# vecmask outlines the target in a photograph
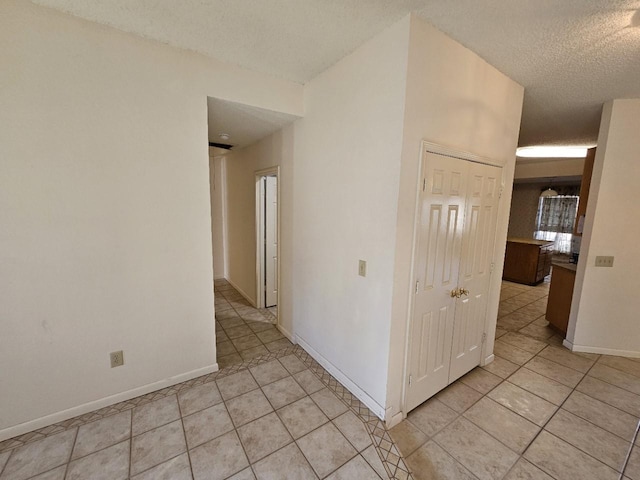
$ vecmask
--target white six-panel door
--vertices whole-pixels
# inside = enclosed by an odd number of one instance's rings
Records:
[[[423,157],[423,181],[418,203],[418,219],[414,271],[415,288],[410,326],[408,369],[409,383],[405,399],[405,411],[409,411],[479,364],[485,323],[486,301],[489,283],[497,214],[497,206],[501,173],[500,168],[427,152]],[[469,293],[458,298],[451,295],[460,289]]]
[[[265,307],[271,307],[277,305],[278,273],[278,247],[277,243],[278,239],[277,215],[278,211],[277,204],[277,177],[268,175],[265,179]]]

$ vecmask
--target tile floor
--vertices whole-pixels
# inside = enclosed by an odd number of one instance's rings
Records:
[[[477,368],[410,413],[407,419],[389,431],[416,479],[547,480],[553,479],[606,480],[640,480],[640,442],[636,431],[640,415],[640,360],[587,354],[574,354],[561,346],[562,338],[549,328],[544,316],[549,283],[533,287],[504,282],[501,297],[494,362],[483,368]]]
[[[0,480],[43,480],[118,479],[147,480],[286,479],[377,480],[389,478],[408,480],[412,478],[382,422],[301,348],[291,346],[221,370],[217,372],[33,432],[18,438],[0,442]]]
[[[215,289],[217,360],[220,369],[238,363],[284,348],[292,346],[291,342],[282,335],[274,325],[277,318],[277,306],[266,309],[256,309],[225,280],[215,280]]]

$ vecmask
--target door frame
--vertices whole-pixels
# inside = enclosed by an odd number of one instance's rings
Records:
[[[502,193],[505,184],[504,173],[504,166],[492,159],[454,148],[422,140],[420,146],[419,160],[417,169],[415,194],[412,245],[409,281],[408,313],[405,322],[405,339],[404,346],[405,356],[403,364],[403,377],[401,399],[401,410],[403,419],[407,414],[407,394],[410,374],[409,369],[411,354],[411,337],[413,322],[416,277],[415,264],[417,255],[418,233],[417,225],[420,218],[420,195],[423,185],[423,169],[424,157],[429,153],[437,154],[462,160],[498,167],[502,169],[500,192]],[[482,346],[481,360],[486,358],[486,341]],[[494,242],[492,253],[493,263],[495,263],[496,242]],[[485,330],[486,332],[488,319],[485,313]]]
[[[255,171],[255,200],[256,205],[255,209],[256,251],[256,309],[265,308],[265,286],[263,280],[265,273],[265,266],[264,249],[261,245],[264,237],[264,190],[262,182],[263,178],[269,176],[275,176],[277,180],[277,189],[276,193],[277,205],[277,226],[276,230],[277,242],[277,268],[278,272],[277,285],[277,305],[279,313],[281,289],[281,270],[280,266],[281,258],[281,194],[280,167],[278,165]],[[279,315],[276,315],[278,324],[279,324]]]

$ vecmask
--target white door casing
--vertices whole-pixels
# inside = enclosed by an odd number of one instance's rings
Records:
[[[277,205],[277,177],[268,175],[265,179],[265,237],[264,241],[265,255],[265,307],[271,307],[277,305],[278,283],[278,238],[277,234],[278,230],[277,225],[278,219],[277,214],[278,210]]]
[[[405,397],[405,412],[409,411],[472,369],[480,363],[496,227],[501,173],[501,168],[424,151],[422,162],[422,188],[419,193],[414,262],[414,291],[410,318],[407,368],[408,380]],[[469,292],[458,297],[451,296],[452,292]]]

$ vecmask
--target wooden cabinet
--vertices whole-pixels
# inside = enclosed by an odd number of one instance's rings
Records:
[[[503,275],[504,280],[531,285],[539,283],[550,273],[553,250],[553,242],[539,240],[515,238],[508,238],[507,242]]]
[[[546,319],[554,329],[566,334],[571,307],[576,273],[576,268],[575,264],[560,264],[554,263],[548,299],[546,314]]]

